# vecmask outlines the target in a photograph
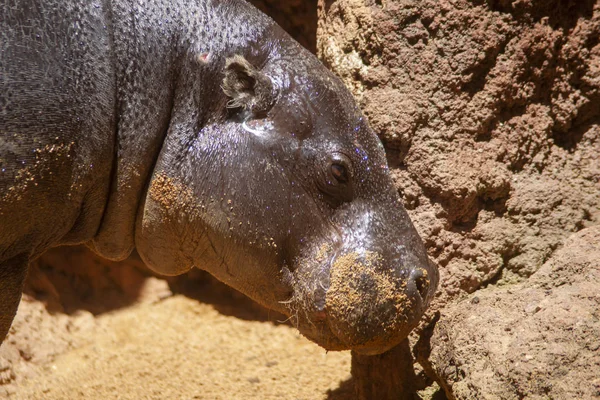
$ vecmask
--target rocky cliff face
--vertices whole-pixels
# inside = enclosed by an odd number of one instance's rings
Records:
[[[600,225],[582,230],[569,238],[529,280],[517,284],[483,289],[461,301],[449,304],[442,312],[442,316],[435,328],[431,340],[429,357],[421,357],[422,364],[441,385],[450,399],[530,399],[537,398],[566,399],[592,399],[600,397],[600,235]]]
[[[314,53],[316,52],[317,3],[316,0],[288,0],[284,1],[272,0],[249,0],[253,5],[275,20],[278,24],[295,38],[300,43],[309,50]]]
[[[521,281],[536,271],[568,235],[598,221],[600,198],[600,119],[600,9],[592,2],[542,1],[389,1],[343,0],[319,4],[318,54],[353,90],[371,123],[386,144],[398,188],[433,257],[443,270],[443,301],[472,292],[488,284]]]
[[[475,0],[453,0],[319,0],[318,56],[349,85],[387,148],[397,187],[432,257],[440,266],[442,283],[434,310],[441,311],[440,324],[454,322],[455,329],[469,319],[466,305],[457,301],[486,287],[498,291],[496,305],[513,301],[510,285],[527,288],[531,277],[571,235],[600,221],[600,1]],[[534,379],[534,375],[506,372],[510,382]],[[453,396],[452,382],[438,376],[449,397]],[[589,308],[593,302],[586,305],[593,326],[598,327],[598,314]],[[523,392],[529,395],[551,393],[553,389],[538,388]],[[579,279],[567,274],[563,279],[569,285]],[[468,363],[468,349],[462,349],[466,357],[451,361]],[[437,373],[455,366],[439,364]],[[479,307],[469,307],[472,313],[484,312]],[[485,390],[474,397],[456,395],[461,398],[479,398]],[[585,268],[594,269],[599,265],[587,263]],[[576,307],[577,296],[569,297]]]

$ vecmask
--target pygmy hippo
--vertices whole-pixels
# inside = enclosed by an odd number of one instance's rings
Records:
[[[439,276],[394,189],[382,146],[341,81],[269,19],[242,0],[4,0],[0,7],[0,340],[5,337],[17,309],[29,262],[51,247],[84,243],[104,258],[124,260],[135,247],[146,264],[161,275],[179,275],[196,266],[266,306],[289,315],[302,334],[328,350],[352,349],[363,354],[380,354],[400,342],[417,323],[433,296]]]

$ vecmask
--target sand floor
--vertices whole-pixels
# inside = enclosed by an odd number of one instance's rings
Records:
[[[152,304],[140,304],[108,313],[95,318],[88,314],[89,321],[75,333],[72,340],[77,346],[41,367],[39,376],[22,383],[14,395],[16,399],[293,399],[343,399],[351,397],[350,352],[327,352],[305,339],[293,327],[265,322],[245,320],[221,314],[212,306],[181,295],[176,295]]]

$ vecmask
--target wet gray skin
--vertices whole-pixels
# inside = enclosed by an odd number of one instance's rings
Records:
[[[353,349],[365,354],[379,354],[397,344],[415,327],[435,292],[438,276],[392,184],[381,144],[342,83],[274,23],[243,1],[154,1],[135,6],[121,1],[89,3],[13,1],[0,4],[0,29],[5,56],[0,61],[0,309],[0,337],[4,337],[17,305],[27,264],[50,246],[83,243],[109,259],[125,259],[135,247],[148,266],[164,275],[177,275],[197,266],[268,307],[286,314],[304,335],[329,350]]]

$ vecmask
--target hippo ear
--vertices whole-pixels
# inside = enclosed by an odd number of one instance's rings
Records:
[[[224,92],[230,99],[226,106],[229,108],[243,108],[252,112],[253,116],[258,116],[266,114],[271,108],[275,102],[276,98],[276,91],[270,78],[251,64],[242,55],[236,55],[226,60],[222,88]]]

